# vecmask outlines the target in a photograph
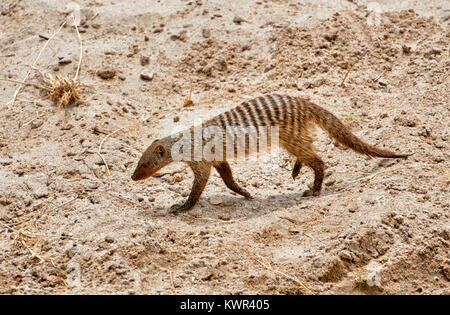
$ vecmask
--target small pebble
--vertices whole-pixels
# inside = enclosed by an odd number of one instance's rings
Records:
[[[145,70],[141,72],[140,77],[142,80],[151,81],[153,79],[154,73],[146,70]]]
[[[214,197],[210,199],[210,203],[213,205],[218,205],[222,203],[223,202],[222,198],[218,197]]]
[[[140,62],[141,66],[145,66],[149,64],[150,58],[147,56],[141,56],[140,58]]]
[[[64,65],[72,63],[72,60],[67,58],[64,58],[58,61],[59,65]]]
[[[97,73],[97,75],[101,78],[106,80],[114,78],[116,71],[112,69],[105,69],[103,70],[99,70]]]
[[[219,215],[218,218],[225,221],[229,221],[231,219],[230,215],[226,214],[221,214],[223,215]]]
[[[36,129],[43,125],[43,121],[40,119],[35,119],[37,120],[33,120],[30,124],[31,129]]]
[[[209,38],[211,35],[211,33],[209,29],[202,29],[202,36],[205,38]]]
[[[113,238],[110,236],[106,236],[105,239],[106,242],[109,243],[113,243],[114,242],[114,238]]]
[[[242,52],[247,50],[251,50],[249,49],[251,48],[249,44],[248,43],[243,45],[242,44],[241,50]]]
[[[242,17],[236,16],[233,18],[233,22],[239,25],[243,22],[244,22],[244,19],[240,18]]]

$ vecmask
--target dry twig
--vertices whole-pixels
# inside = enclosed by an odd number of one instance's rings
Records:
[[[187,98],[184,103],[183,107],[187,107],[195,105],[194,104],[192,100],[191,101],[191,96],[193,88],[193,84],[191,82],[189,93]]]
[[[23,82],[25,82],[28,78],[33,68],[36,64],[40,57],[43,52],[48,45],[51,40],[59,33],[66,23],[66,21],[64,21],[56,32],[47,40],[32,64],[26,75],[22,81]],[[18,94],[19,94],[22,87],[22,85],[20,85],[16,90],[13,96],[12,100],[7,103],[7,106],[14,103],[17,98]]]

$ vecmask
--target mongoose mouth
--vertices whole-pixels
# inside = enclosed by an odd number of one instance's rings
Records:
[[[148,172],[140,176],[135,173],[131,176],[131,179],[134,181],[138,181],[147,179],[147,178],[152,176],[155,172]]]

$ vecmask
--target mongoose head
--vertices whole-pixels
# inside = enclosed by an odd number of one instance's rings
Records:
[[[143,180],[155,174],[159,170],[165,166],[172,162],[171,156],[169,151],[161,140],[155,140],[146,150],[141,157],[135,170],[131,178],[135,181],[139,180]]]

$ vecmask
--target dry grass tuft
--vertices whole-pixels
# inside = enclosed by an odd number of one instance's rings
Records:
[[[53,77],[49,72],[43,79],[48,88],[46,90],[47,96],[57,104],[58,109],[66,107],[82,100],[81,93],[82,88],[86,86],[80,83],[80,82],[73,79],[65,78],[60,78],[57,76]]]
[[[48,39],[31,66],[23,81],[13,80],[4,78],[0,78],[0,80],[16,83],[20,84],[15,93],[12,100],[7,105],[14,103],[23,85],[28,86],[33,86],[46,92],[47,97],[57,104],[58,109],[74,104],[82,100],[82,89],[89,86],[80,83],[78,77],[82,60],[83,42],[78,29],[75,19],[72,14],[73,23],[76,30],[79,41],[79,59],[77,68],[73,78],[61,78],[57,76],[53,77],[50,73],[43,75],[42,72],[35,68],[37,62],[42,53],[48,45],[49,42],[59,33],[66,22],[62,23],[58,30]],[[41,83],[26,82],[30,74],[33,69],[38,71],[41,75]]]

